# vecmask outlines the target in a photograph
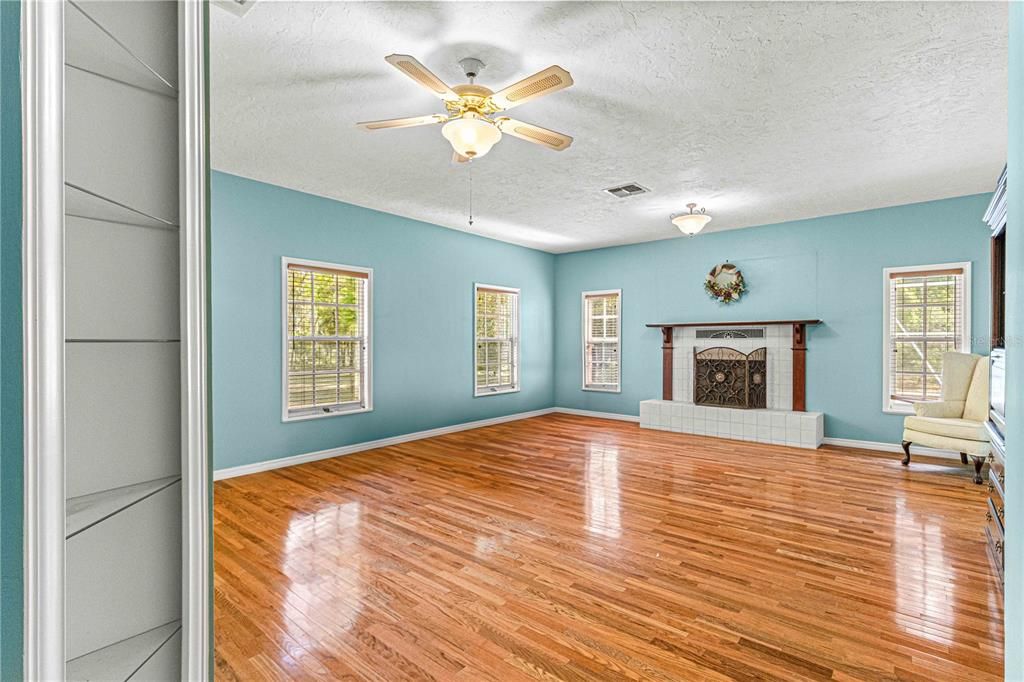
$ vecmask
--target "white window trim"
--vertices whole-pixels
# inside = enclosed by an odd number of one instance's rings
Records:
[[[295,422],[369,412],[373,411],[373,324],[373,269],[364,267],[288,257],[282,257],[281,262],[281,376],[282,422]],[[358,407],[336,409],[326,412],[296,415],[289,414],[288,403],[288,330],[287,326],[288,282],[288,265],[306,266],[334,270],[342,270],[367,274],[366,299],[366,341],[367,347],[365,372],[365,404]]]
[[[521,356],[520,352],[521,342],[521,289],[475,282],[473,292],[473,310],[472,323],[473,355],[472,380],[474,397],[486,397],[521,392]],[[478,362],[477,349],[478,345],[477,328],[477,305],[478,293],[480,289],[486,289],[516,294],[515,322],[514,365],[514,385],[510,388],[499,390],[479,390],[476,381],[476,370]]]
[[[582,291],[581,297],[581,390],[593,392],[614,393],[621,393],[622,375],[622,289],[609,289],[605,290]],[[617,317],[619,372],[617,385],[613,388],[603,388],[587,386],[586,382],[587,360],[587,304],[586,300],[588,296],[607,296],[616,295],[618,299]]]
[[[894,405],[890,396],[890,381],[891,377],[889,355],[890,331],[890,321],[891,315],[889,286],[891,275],[917,271],[962,268],[964,281],[963,304],[963,325],[961,339],[961,351],[971,353],[971,312],[972,282],[971,261],[928,264],[884,268],[882,273],[883,317],[882,354],[883,373],[882,390],[882,412],[887,414],[914,415],[913,405]]]

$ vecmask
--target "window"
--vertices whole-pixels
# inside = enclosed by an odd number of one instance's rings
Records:
[[[583,292],[583,390],[616,392],[620,391],[620,354],[621,290]]]
[[[885,339],[883,410],[893,412],[912,412],[912,401],[941,400],[942,355],[949,351],[970,352],[970,262],[927,266],[884,269],[885,299],[884,333]]]
[[[369,316],[372,286],[372,270],[364,268],[282,258],[284,350],[283,367],[283,420],[288,421],[372,410],[371,383],[371,321]]]
[[[475,284],[475,358],[475,395],[480,396],[519,391],[519,290],[487,285]]]

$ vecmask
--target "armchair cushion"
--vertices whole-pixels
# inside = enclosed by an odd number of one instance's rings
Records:
[[[915,415],[921,417],[950,418],[962,418],[964,410],[965,401],[951,401],[943,400],[941,401],[917,402],[913,403]]]
[[[917,416],[906,417],[904,424],[905,430],[918,432],[943,437],[963,440],[988,442],[989,438],[983,422],[957,418],[948,418]]]
[[[947,352],[942,355],[942,401],[966,401],[969,390],[980,356],[967,353],[953,352]]]

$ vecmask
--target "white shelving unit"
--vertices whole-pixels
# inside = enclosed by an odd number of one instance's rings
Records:
[[[182,346],[179,208],[182,202],[179,178],[178,3],[169,1],[123,2],[100,0],[66,0],[64,4],[65,360],[65,432],[66,530],[65,623],[66,679],[71,680],[181,680],[182,614]]]

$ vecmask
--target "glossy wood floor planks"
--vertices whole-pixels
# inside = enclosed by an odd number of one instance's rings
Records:
[[[218,679],[491,680],[992,680],[1002,679],[1002,614],[998,589],[984,550],[985,491],[958,462],[920,458],[904,469],[898,455],[829,447],[816,451],[643,430],[635,424],[564,415],[549,415],[218,482],[215,487],[215,660]]]

